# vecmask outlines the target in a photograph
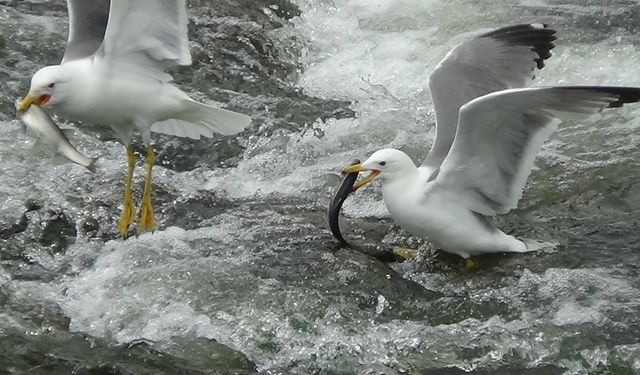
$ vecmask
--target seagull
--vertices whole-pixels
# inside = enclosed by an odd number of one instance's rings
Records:
[[[382,180],[383,199],[391,217],[412,235],[428,238],[437,247],[466,259],[468,269],[474,266],[469,257],[485,253],[508,252],[522,253],[541,249],[540,242],[524,242],[497,229],[491,221],[492,216],[506,213],[516,207],[541,146],[563,119],[583,119],[606,108],[613,108],[640,100],[640,88],[585,86],[523,88],[536,69],[543,69],[545,60],[551,56],[555,31],[542,24],[528,24],[502,28],[471,39],[452,49],[434,70],[428,81],[436,113],[436,138],[424,162],[418,167],[406,153],[393,149],[378,150],[362,163],[344,168],[345,173],[371,171],[369,175],[353,186],[353,192],[378,177]]]
[[[155,155],[151,142],[151,132],[191,138],[213,137],[214,133],[229,135],[239,133],[251,123],[250,117],[197,102],[171,83],[172,77],[165,70],[175,66],[192,64],[187,35],[187,18],[185,0],[68,0],[69,28],[68,41],[60,64],[41,68],[33,75],[28,93],[19,103],[19,110],[25,111],[32,105],[47,107],[70,120],[110,126],[125,146],[128,159],[128,171],[125,185],[123,211],[119,220],[118,231],[125,239],[135,219],[131,184],[136,160],[130,144],[132,133],[137,130],[147,146],[146,171],[142,202],[139,212],[138,232],[156,230],[151,198],[151,178]]]

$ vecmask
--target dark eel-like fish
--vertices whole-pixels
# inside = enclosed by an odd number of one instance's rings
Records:
[[[328,207],[327,218],[330,229],[335,238],[344,244],[348,245],[348,243],[341,234],[339,226],[339,216],[342,205],[352,191],[352,188],[356,181],[359,174],[359,172],[354,172],[346,175],[342,183],[331,200]],[[361,162],[357,160],[350,165],[358,164]]]

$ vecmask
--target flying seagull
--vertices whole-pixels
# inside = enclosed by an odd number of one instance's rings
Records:
[[[564,119],[581,119],[607,108],[617,107],[640,100],[640,88],[586,86],[522,88],[536,70],[544,67],[544,60],[551,56],[555,31],[542,24],[528,24],[498,29],[465,42],[451,50],[430,76],[429,85],[436,112],[436,137],[431,149],[421,166],[417,167],[403,151],[386,149],[375,152],[364,163],[344,168],[346,173],[369,170],[370,174],[354,186],[354,191],[379,176],[382,181],[383,198],[390,214],[401,226],[414,235],[426,238],[442,249],[467,259],[478,254],[498,252],[525,252],[539,249],[539,244],[527,244],[503,232],[494,226],[489,217],[507,212],[516,207],[541,145]]]
[[[166,71],[169,67],[192,64],[188,45],[186,5],[184,0],[68,0],[69,34],[64,56],[60,64],[42,68],[33,75],[29,92],[20,102],[19,109],[25,111],[31,104],[50,108],[68,119],[111,126],[125,146],[128,158],[128,172],[125,186],[123,211],[119,221],[118,230],[126,238],[129,226],[135,221],[131,184],[136,160],[130,145],[132,133],[138,130],[147,146],[146,173],[142,202],[139,212],[138,232],[156,230],[151,198],[151,177],[155,156],[151,143],[151,131],[188,138],[212,137],[214,133],[226,135],[236,134],[248,126],[251,120],[248,116],[198,103],[171,83],[172,78]]]

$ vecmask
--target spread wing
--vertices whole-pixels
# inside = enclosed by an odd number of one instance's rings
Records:
[[[474,99],[492,92],[513,88],[523,87],[533,78],[535,68],[540,69],[544,68],[544,61],[551,56],[550,50],[554,48],[555,31],[542,24],[526,24],[503,28],[481,35],[458,46],[449,52],[432,73],[429,80],[429,86],[436,113],[436,135],[434,143],[428,155],[422,165],[437,169],[445,158],[453,142],[458,122],[458,112],[463,105]]]
[[[443,162],[431,187],[442,194],[453,193],[452,199],[462,202],[473,211],[485,215],[503,214],[516,207],[540,147],[553,131],[561,119],[580,119],[611,107],[617,107],[640,100],[640,88],[632,87],[556,87],[512,89],[489,94],[471,101],[461,108],[457,132],[449,154]]]
[[[185,0],[111,0],[110,13],[103,44],[99,53],[101,58],[109,64],[126,63],[143,66],[147,69],[154,68],[159,71],[163,71],[169,67],[177,65],[191,65],[191,55],[189,50],[187,34],[187,20]]]
[[[86,57],[94,54],[99,48],[103,41],[109,16],[110,0],[67,0],[68,13],[69,17],[69,30],[68,41],[62,61],[62,63]]]

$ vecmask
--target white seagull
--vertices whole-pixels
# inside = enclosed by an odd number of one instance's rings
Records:
[[[138,131],[147,145],[147,168],[138,231],[155,231],[155,223],[151,199],[151,174],[155,156],[151,143],[151,131],[188,138],[212,137],[214,133],[229,135],[238,133],[248,126],[251,120],[248,116],[198,103],[171,83],[172,77],[165,71],[172,66],[191,64],[187,33],[186,0],[68,0],[69,26],[69,37],[62,62],[58,65],[44,67],[33,75],[29,91],[18,107],[24,111],[31,105],[47,107],[69,119],[111,126],[125,145],[128,157],[128,173],[125,187],[123,211],[118,226],[119,232],[126,237],[129,226],[135,220],[131,185],[135,160],[130,144],[133,131]]]
[[[419,168],[402,150],[386,149],[375,152],[363,163],[345,168],[344,173],[369,170],[371,174],[353,186],[354,191],[379,176],[382,181],[383,198],[391,217],[411,234],[428,239],[443,250],[466,258],[469,268],[474,264],[467,259],[474,255],[498,252],[524,252],[537,250],[539,246],[529,245],[497,229],[490,220],[491,216],[507,213],[517,205],[539,149],[562,119],[580,119],[609,107],[617,107],[640,100],[640,88],[626,87],[555,87],[521,88],[532,76],[535,68],[542,68],[552,49],[555,31],[542,24],[509,26],[477,37],[452,49],[430,76],[429,85],[436,112],[436,138],[428,155]]]

